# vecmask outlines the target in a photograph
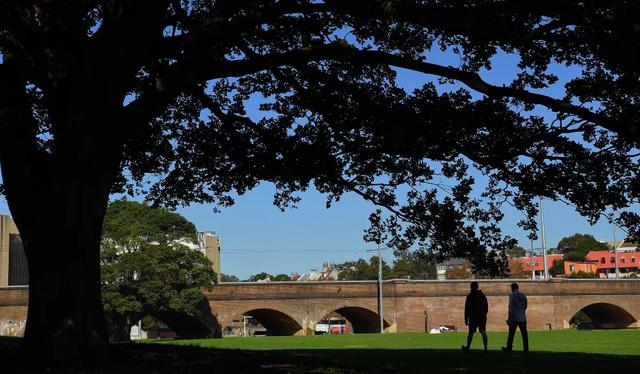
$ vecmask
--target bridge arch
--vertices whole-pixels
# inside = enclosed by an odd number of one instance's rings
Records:
[[[591,321],[594,328],[601,329],[617,329],[630,327],[635,324],[637,324],[637,319],[628,311],[619,305],[603,302],[599,302],[586,305],[574,313],[573,318],[581,312],[585,314]]]
[[[169,327],[175,333],[178,338],[191,339],[220,337],[220,326],[215,318],[211,313],[196,317],[185,313],[170,311],[163,311],[149,314],[149,316],[161,321]]]
[[[244,316],[251,316],[263,326],[266,328],[268,336],[287,336],[299,334],[302,330],[302,326],[291,316],[281,311],[270,308],[262,307],[249,310],[241,314]]]
[[[332,312],[338,313],[351,323],[353,333],[373,333],[380,332],[380,323],[379,314],[365,307],[355,306],[345,306],[333,310],[325,314],[326,316]],[[385,320],[383,320],[384,328],[387,328],[391,325]]]

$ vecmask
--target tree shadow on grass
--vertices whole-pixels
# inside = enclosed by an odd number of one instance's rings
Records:
[[[640,356],[624,356],[601,354],[555,352],[530,352],[526,354],[521,352],[505,353],[496,350],[487,352],[475,351],[468,353],[450,349],[405,349],[393,350],[371,349],[361,350],[323,350],[319,352],[309,350],[289,351],[290,355],[311,355],[328,360],[336,367],[344,367],[343,363],[350,362],[357,372],[440,373],[534,373],[538,374],[547,372],[554,373],[581,373],[636,372],[640,360]]]
[[[474,351],[467,353],[455,350],[415,349],[309,349],[264,351],[208,348],[162,344],[113,344],[111,348],[111,361],[94,368],[60,368],[46,369],[48,373],[209,373],[217,372],[236,373],[392,373],[537,373],[545,372],[595,373],[612,372],[631,373],[637,370],[640,356],[626,356],[598,354],[555,352],[531,352],[527,354],[516,352],[508,354],[498,351]],[[7,373],[42,373],[42,368],[28,366],[37,362],[37,358],[20,359],[17,355],[19,339],[1,339],[0,340],[0,361]]]

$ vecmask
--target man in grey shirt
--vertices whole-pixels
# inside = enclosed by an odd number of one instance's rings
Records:
[[[519,292],[519,287],[517,283],[512,283],[511,288],[512,292],[509,297],[508,316],[507,323],[509,327],[509,330],[507,342],[507,346],[501,349],[506,352],[511,352],[513,348],[513,341],[516,329],[519,328],[522,336],[524,353],[529,351],[528,341],[528,337],[525,312],[527,308],[527,299],[525,295]]]

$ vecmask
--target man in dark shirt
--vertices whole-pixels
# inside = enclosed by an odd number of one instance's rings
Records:
[[[471,292],[467,295],[465,305],[465,325],[469,325],[469,330],[467,338],[467,345],[462,347],[462,351],[469,351],[475,331],[479,330],[482,336],[485,352],[488,348],[488,340],[486,332],[486,325],[488,309],[488,304],[486,296],[479,289],[478,282],[474,281],[470,285]]]

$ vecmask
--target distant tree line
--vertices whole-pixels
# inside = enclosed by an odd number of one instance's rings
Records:
[[[275,275],[275,276],[270,274],[266,272],[262,272],[255,274],[244,280],[242,280],[234,275],[221,273],[221,283],[230,282],[255,282],[264,280],[268,279],[271,281],[291,281],[291,276],[283,273]]]
[[[436,279],[437,275],[436,268],[436,257],[419,251],[410,253],[406,252],[397,252],[392,267],[382,259],[382,273],[383,279]],[[348,261],[338,265],[340,271],[339,276],[339,280],[375,280],[378,276],[378,268],[379,260],[378,256],[373,256],[367,261],[361,258],[355,261]]]
[[[437,260],[435,255],[426,253],[422,251],[396,251],[394,260],[391,266],[383,259],[382,266],[383,279],[436,279],[437,275],[436,270],[436,266]],[[378,273],[378,256],[373,256],[368,261],[361,258],[356,260],[348,261],[336,265],[339,272],[338,280],[373,280],[377,279]],[[221,282],[254,282],[268,279],[271,281],[292,281],[291,275],[283,274],[272,275],[266,272],[261,272],[250,276],[250,277],[244,280],[240,280],[237,276],[221,273]]]
[[[394,262],[390,264],[383,260],[382,267],[382,274],[384,279],[437,279],[436,265],[439,259],[433,254],[420,250],[414,251],[396,250]],[[563,259],[554,261],[548,272],[553,276],[564,275],[564,261],[586,261],[586,256],[589,251],[609,249],[607,244],[597,241],[592,235],[577,233],[567,237],[563,237],[555,248],[550,248],[548,253],[555,253],[564,254]],[[378,275],[378,257],[374,256],[367,260],[362,258],[338,264],[339,274],[339,280],[376,280]],[[233,275],[221,274],[221,282],[253,282],[268,279],[272,281],[291,281],[291,276],[284,274],[272,275],[263,271],[251,276],[244,281]],[[506,255],[510,258],[519,258],[527,256],[527,250],[521,246],[515,245],[506,250]],[[523,270],[521,263],[511,263],[510,277],[530,277],[531,273]],[[570,278],[591,278],[596,276],[592,273],[578,272],[571,275]],[[474,277],[483,277],[478,274],[474,274]]]

